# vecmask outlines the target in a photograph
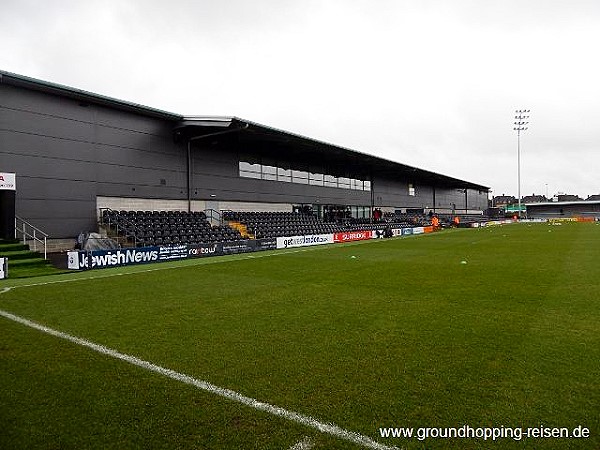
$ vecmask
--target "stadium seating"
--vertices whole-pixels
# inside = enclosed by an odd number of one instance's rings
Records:
[[[339,219],[335,222],[324,222],[313,215],[291,212],[249,212],[227,211],[223,213],[223,218],[230,223],[243,225],[251,237],[259,238],[317,234],[324,234],[353,231],[376,230],[383,227],[400,228],[415,226],[415,223],[402,220],[389,221],[385,220],[377,223],[372,223],[370,219],[361,219],[349,218]]]
[[[300,213],[286,212],[247,212],[225,211],[222,218],[230,223],[241,224],[244,226],[250,236],[256,238],[268,238],[300,235],[333,233],[345,230],[337,224],[330,224],[322,222],[314,216]]]
[[[387,227],[394,228],[404,228],[418,226],[422,226],[423,221],[412,218],[404,217],[397,217],[393,215],[388,215],[383,217],[380,221],[374,222],[367,218],[356,218],[344,219],[343,222],[347,230],[355,231],[362,230],[374,230]]]
[[[233,241],[241,239],[240,233],[236,230],[227,226],[211,226],[204,212],[160,211],[117,211],[109,209],[102,209],[100,221],[103,225],[108,227],[119,236],[136,246],[173,245],[187,243],[191,244]]]
[[[211,226],[204,212],[167,211],[136,211],[101,209],[100,222],[126,241],[127,245],[142,246],[213,243],[239,240],[245,238],[257,239],[316,234],[326,234],[353,231],[376,230],[384,228],[400,228],[430,225],[430,221],[422,216],[385,214],[381,221],[374,223],[369,218],[347,218],[339,219],[335,222],[325,222],[313,215],[296,212],[250,212],[226,211],[222,213],[223,225]]]

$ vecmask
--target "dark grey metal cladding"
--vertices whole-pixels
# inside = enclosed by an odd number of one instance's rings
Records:
[[[214,118],[187,120],[177,115],[96,95],[56,86],[46,89],[47,83],[41,82],[39,87],[30,79],[19,83],[0,82],[0,171],[17,173],[16,213],[50,233],[51,237],[73,237],[81,231],[96,229],[96,200],[97,196],[174,200],[188,200],[188,172],[187,145],[190,137],[191,163],[190,200],[339,204],[362,206],[385,206],[427,208],[485,209],[487,205],[487,188],[452,178],[384,160],[300,136],[234,118]],[[248,157],[258,158],[269,164],[273,161],[282,161],[298,169],[351,177],[372,181],[372,192],[244,178],[239,176],[239,162]],[[408,183],[415,185],[415,195],[409,195]]]
[[[172,134],[174,122],[87,103],[46,93],[0,84],[0,165],[2,171],[17,173],[17,214],[50,233],[51,237],[71,237],[83,230],[96,229],[96,196],[139,197],[169,199],[186,198],[186,159],[182,147],[173,143]]]
[[[206,142],[195,142],[192,148],[192,166],[193,170],[192,195],[193,199],[207,199],[212,195],[216,195],[216,200],[285,203],[307,203],[365,205],[370,205],[370,193],[308,185],[244,178],[239,177],[239,162],[250,155],[257,158],[261,158],[260,153],[252,154],[245,143],[229,137],[222,142],[213,140]],[[308,166],[306,161],[299,155],[289,154],[283,148],[278,158],[298,167]],[[271,145],[270,152],[274,151]]]
[[[193,147],[193,174],[192,193],[194,199],[205,199],[215,194],[217,200],[283,203],[330,203],[334,204],[345,203],[352,205],[370,205],[370,193],[363,191],[354,191],[308,185],[242,178],[239,175],[240,150],[234,148],[234,144],[230,143],[224,148],[209,144],[202,147],[197,145]],[[299,165],[306,163],[302,159],[292,160]],[[289,157],[285,160],[290,161]]]
[[[206,199],[213,194],[217,200],[286,203],[343,204],[357,206],[371,206],[371,192],[244,178],[239,177],[239,160],[250,157],[276,165],[275,150],[271,147],[266,156],[262,156],[258,148],[253,155],[244,144],[228,138],[225,142],[220,142],[215,139],[211,142],[195,142],[192,146],[192,165],[193,169],[192,188],[192,199]],[[435,187],[436,198],[434,203],[434,187],[419,184],[419,179],[411,180],[415,187],[417,195],[411,196],[408,191],[409,180],[374,174],[373,187],[375,206],[387,206],[396,205],[403,208],[432,208],[482,210],[487,207],[487,191],[467,189],[467,201],[465,205],[465,190],[445,187]],[[296,167],[312,168],[300,153],[286,153],[284,148],[277,159]],[[348,172],[341,161],[337,173]],[[313,164],[315,171],[321,170]],[[363,171],[369,171],[368,167],[363,167]]]

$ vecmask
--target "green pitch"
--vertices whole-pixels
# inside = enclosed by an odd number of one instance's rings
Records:
[[[286,410],[290,415],[276,415],[159,374],[0,316],[0,448],[61,448],[358,449],[362,446],[294,420],[293,413],[366,437],[384,446],[412,449],[435,448],[600,448],[600,226],[595,224],[519,224],[486,229],[462,229],[405,238],[94,271],[34,279],[2,281],[0,288],[14,286],[0,294],[0,310],[176,372]],[[454,439],[416,439],[416,428],[464,427],[588,428],[590,438]],[[415,427],[414,438],[381,437],[380,428]]]

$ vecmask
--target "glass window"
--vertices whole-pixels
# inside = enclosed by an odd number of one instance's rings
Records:
[[[259,158],[255,155],[253,154],[244,153],[240,153],[239,157],[239,161],[243,161],[252,164],[260,163],[261,162]]]
[[[351,186],[350,179],[351,178],[341,177],[338,180],[338,185],[340,188],[349,189],[350,189]]]
[[[413,184],[409,184],[408,187],[408,195],[411,196],[415,196],[416,194],[415,186]]]
[[[322,186],[324,185],[324,175],[319,173],[310,173],[309,176],[309,184],[313,185]]]
[[[292,170],[292,182],[295,183],[304,184],[308,184],[309,180],[308,177],[308,171]]]
[[[240,176],[243,177],[247,178],[260,179],[261,177],[260,173],[240,171]]]
[[[267,180],[271,181],[290,182],[301,184],[308,184],[312,185],[366,191],[371,191],[371,182],[347,177],[338,177],[317,172],[311,172],[303,170],[291,169],[288,162],[281,162],[277,163],[273,160],[269,160],[268,164],[260,165],[253,157],[246,157],[246,161],[239,161],[239,175],[242,177]],[[409,195],[416,195],[415,187],[409,183]],[[316,166],[311,170],[320,170]]]
[[[267,180],[271,180],[276,181],[277,179],[277,167],[274,166],[264,165],[262,167],[262,179]]]
[[[253,172],[260,173],[261,168],[260,164],[256,164],[242,161],[240,161],[239,165],[239,169],[240,171],[249,172]]]
[[[239,175],[242,177],[252,178],[259,179],[261,178],[261,168],[260,164],[254,164],[242,161],[239,161]]]
[[[291,182],[291,171],[290,169],[286,169],[279,167],[277,170],[277,179],[278,181],[287,182]]]
[[[331,187],[338,187],[338,180],[335,176],[331,175],[325,175],[324,178],[324,186]]]
[[[351,188],[357,190],[363,190],[363,180],[353,179],[351,181]]]

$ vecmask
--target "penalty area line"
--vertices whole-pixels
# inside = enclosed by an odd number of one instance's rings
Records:
[[[177,381],[190,385],[202,390],[239,403],[260,411],[315,429],[322,433],[327,434],[374,450],[398,450],[398,447],[392,447],[379,443],[368,437],[355,432],[346,430],[332,423],[324,423],[310,416],[294,412],[244,395],[230,389],[220,387],[207,382],[173,370],[152,363],[87,340],[48,327],[18,316],[6,311],[0,310],[0,316],[31,328],[90,349],[98,353],[117,359]]]

